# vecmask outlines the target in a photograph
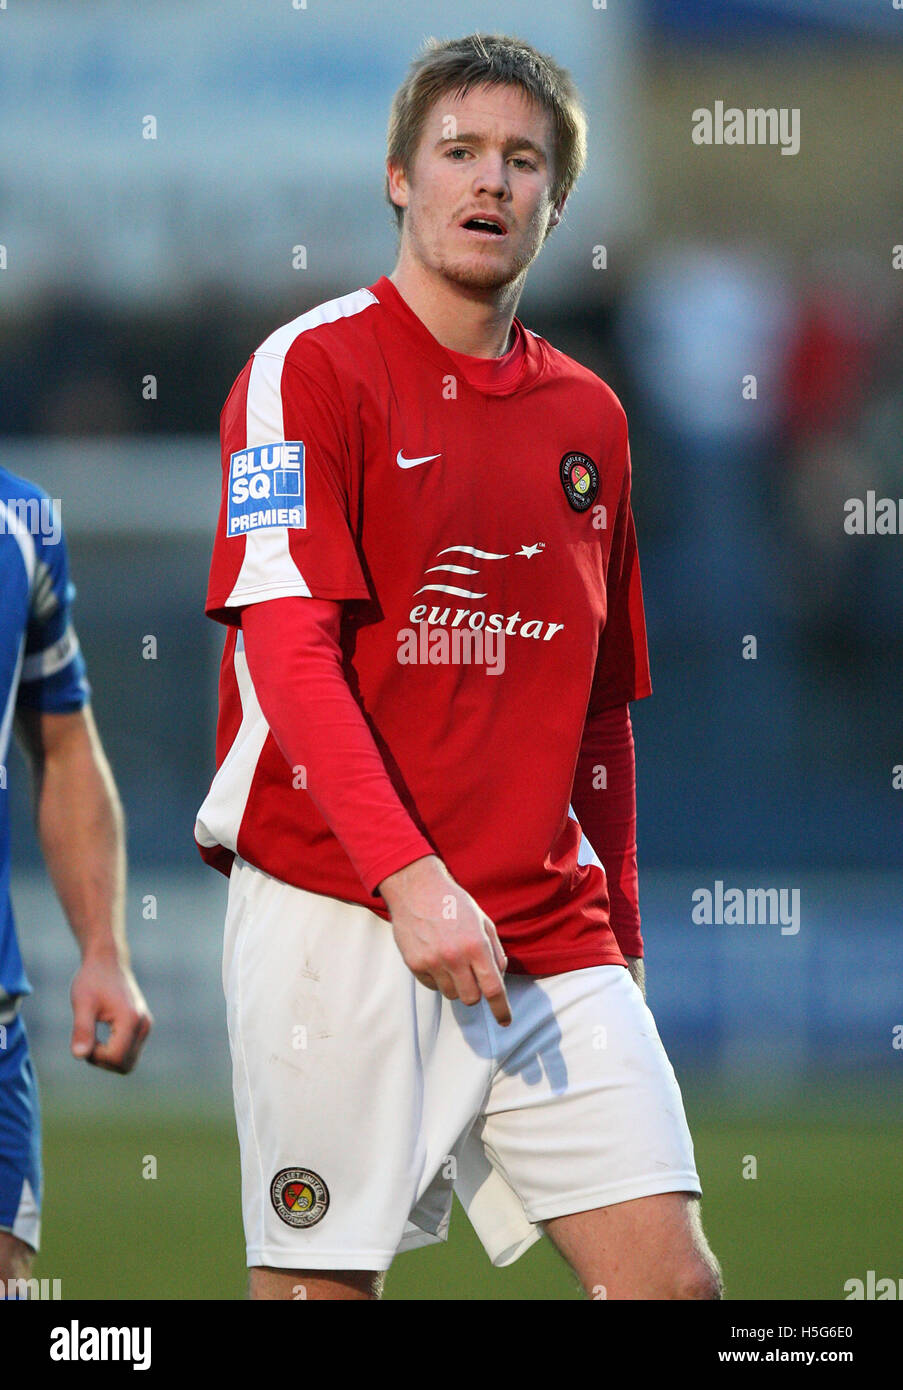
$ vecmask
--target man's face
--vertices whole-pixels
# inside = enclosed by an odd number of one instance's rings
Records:
[[[554,157],[551,117],[516,86],[479,86],[462,98],[451,93],[437,101],[427,118],[408,178],[399,168],[388,167],[392,200],[405,208],[402,250],[453,282],[475,289],[496,290],[520,278],[539,252],[550,226],[558,222],[563,201],[556,207],[550,200]],[[471,221],[481,215],[492,219],[496,229]]]

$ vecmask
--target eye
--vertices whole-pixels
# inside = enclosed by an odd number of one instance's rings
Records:
[[[463,147],[455,147],[446,152],[449,158],[459,154],[465,155],[469,152]]]
[[[533,161],[525,157],[514,157],[512,162],[531,170],[535,170],[536,166]]]

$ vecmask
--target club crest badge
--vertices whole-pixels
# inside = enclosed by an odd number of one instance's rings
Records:
[[[288,1168],[277,1173],[272,1182],[270,1192],[272,1204],[281,1220],[292,1227],[301,1228],[312,1226],[321,1220],[326,1213],[330,1200],[328,1190],[320,1176],[311,1170],[300,1168]]]
[[[598,471],[594,463],[586,454],[576,451],[568,451],[561,460],[560,475],[565,494],[571,507],[578,512],[586,511],[593,503],[598,493],[599,483]]]

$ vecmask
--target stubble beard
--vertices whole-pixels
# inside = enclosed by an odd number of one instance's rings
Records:
[[[487,258],[482,264],[473,256],[462,256],[459,260],[443,252],[441,248],[435,248],[431,257],[422,255],[418,249],[418,257],[447,280],[464,288],[480,291],[497,291],[523,281],[527,271],[544,243],[540,240],[532,249],[526,246],[513,258],[500,263]],[[414,223],[410,227],[412,246],[419,248],[424,246]]]
[[[533,257],[523,261],[516,259],[503,266],[489,264],[481,265],[466,261],[440,260],[438,268],[444,278],[464,288],[489,291],[500,290],[523,278]]]

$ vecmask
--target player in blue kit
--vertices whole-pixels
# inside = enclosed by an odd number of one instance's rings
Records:
[[[17,942],[10,900],[10,833],[6,761],[13,723],[33,774],[38,836],[51,878],[82,955],[81,964],[72,982],[72,1055],[103,1068],[124,1073],[132,1069],[153,1021],[130,968],[124,921],[125,856],[122,814],[117,791],[92,718],[84,663],[69,615],[73,595],[60,516],[42,489],[0,468],[0,1298],[20,1296],[14,1281],[27,1279],[39,1243],[41,1194],[40,1111],[21,1007],[30,989]],[[97,1024],[109,1024],[109,1036],[101,1042],[96,1035]]]

